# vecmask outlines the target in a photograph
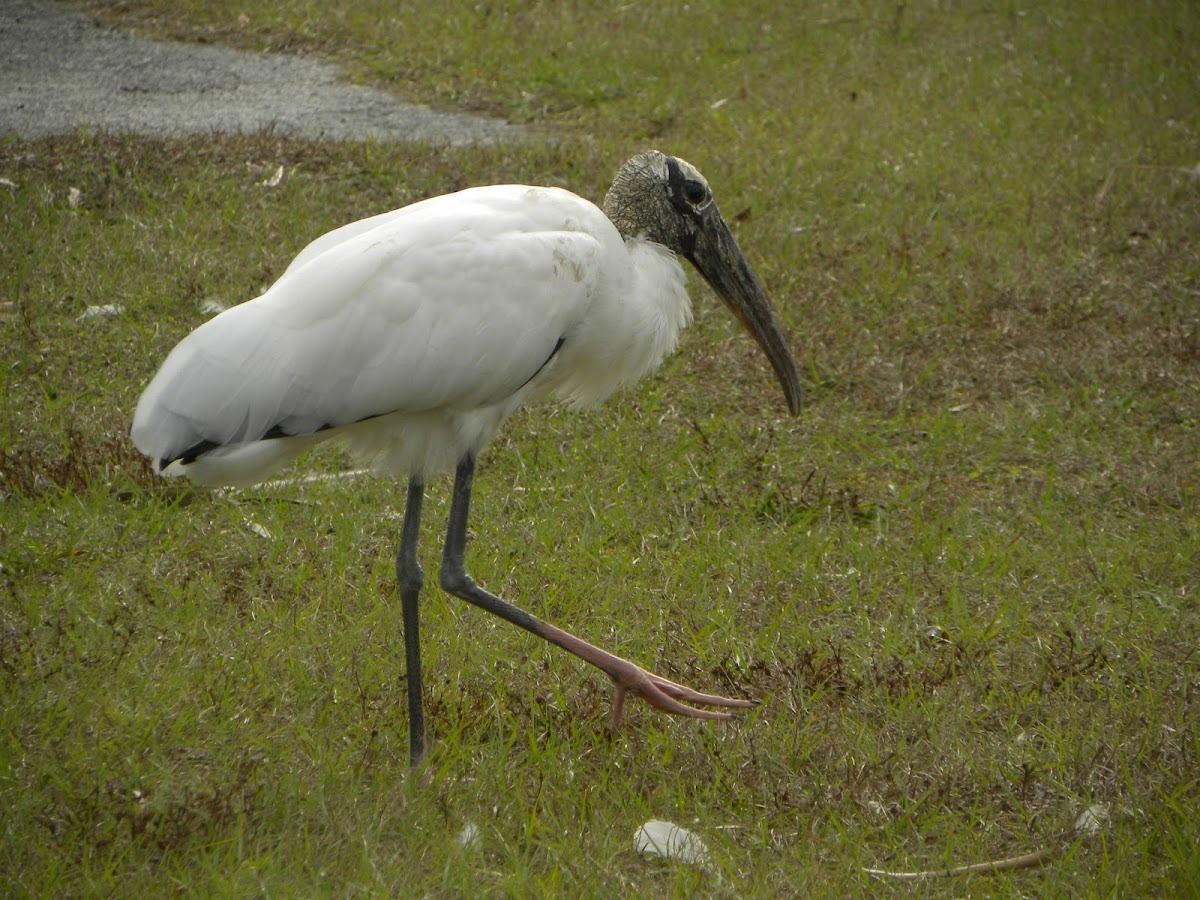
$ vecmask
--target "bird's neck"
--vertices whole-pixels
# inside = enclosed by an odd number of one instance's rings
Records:
[[[636,377],[640,377],[658,367],[664,357],[676,348],[680,332],[692,321],[692,307],[687,292],[686,274],[675,253],[660,244],[638,237],[626,238],[626,246],[633,262],[634,282],[630,296],[633,313],[641,318],[639,333],[639,346],[642,368]]]
[[[577,335],[568,335],[563,348],[564,367],[550,374],[549,390],[578,407],[590,406],[602,401],[620,387],[630,385],[656,369],[666,355],[675,350],[681,330],[691,321],[691,305],[686,292],[686,276],[674,254],[660,245],[637,237],[625,241],[630,264],[629,275],[607,285],[591,308],[587,320]]]

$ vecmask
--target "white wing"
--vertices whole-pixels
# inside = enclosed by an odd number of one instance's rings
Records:
[[[313,242],[263,296],[216,316],[175,347],[139,403],[132,428],[135,446],[155,460],[168,461],[197,448],[314,432],[396,412],[415,413],[438,409],[465,411],[501,402],[525,385],[551,357],[585,313],[605,278],[604,254],[625,250],[614,228],[595,206],[563,190],[518,186],[473,189],[427,201],[338,229]]]

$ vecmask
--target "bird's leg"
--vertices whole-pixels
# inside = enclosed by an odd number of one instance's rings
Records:
[[[396,568],[402,607],[407,675],[410,735],[410,761],[413,766],[420,764],[424,758],[426,749],[422,689],[422,672],[418,623],[418,600],[423,581],[423,574],[417,554],[424,487],[423,480],[412,476],[409,484],[400,544],[396,560]]]
[[[648,672],[633,663],[602,650],[536,617],[480,588],[466,572],[464,561],[467,525],[475,462],[474,454],[468,454],[458,463],[440,574],[440,585],[448,592],[531,632],[601,669],[614,681],[616,688],[611,725],[614,730],[619,725],[625,694],[632,691],[654,706],[671,713],[699,718],[722,719],[733,718],[729,713],[697,708],[685,704],[746,708],[756,706],[756,702],[703,694]]]

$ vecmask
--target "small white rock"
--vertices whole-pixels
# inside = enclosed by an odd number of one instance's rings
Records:
[[[268,540],[272,539],[272,535],[266,527],[252,520],[246,519],[245,523],[250,530],[257,535]]]
[[[673,859],[707,868],[711,865],[711,857],[707,848],[698,836],[673,823],[661,820],[650,820],[639,827],[634,836],[633,843],[635,851],[642,854]]]
[[[467,823],[459,834],[456,839],[458,846],[462,849],[466,849],[478,840],[480,834],[480,830],[474,823]]]
[[[272,176],[259,183],[260,186],[269,187],[276,187],[282,182],[285,171],[284,166],[279,165]]]
[[[1109,818],[1108,804],[1098,803],[1087,807],[1077,818],[1074,824],[1074,832],[1079,835],[1094,835],[1102,831]]]
[[[118,316],[123,310],[123,306],[109,304],[107,305],[96,305],[87,307],[84,312],[77,316],[77,321],[82,321],[94,318],[106,318]]]

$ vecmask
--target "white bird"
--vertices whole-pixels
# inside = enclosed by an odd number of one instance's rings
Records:
[[[469,503],[477,454],[510,414],[530,400],[556,396],[575,406],[589,406],[656,369],[692,316],[685,275],[676,253],[690,260],[760,344],[774,368],[793,416],[801,409],[796,367],[765,296],[720,213],[705,179],[688,162],[650,150],[622,166],[601,208],[563,189],[517,185],[478,186],[342,226],[310,243],[263,295],[211,318],[176,345],[137,404],[131,439],[163,475],[184,475],[201,484],[243,486],[262,481],[317,442],[335,438],[379,471],[408,473],[407,502],[396,563],[405,635],[412,763],[424,759],[425,743],[417,600],[424,579],[416,550],[425,480],[453,468],[455,478],[440,575],[442,588],[573,653],[610,675],[616,686],[611,725],[617,727],[627,690],[668,712],[704,718],[730,718],[728,713],[691,706],[748,707],[754,703],[695,692],[593,646],[484,591],[466,574],[464,559]]]

